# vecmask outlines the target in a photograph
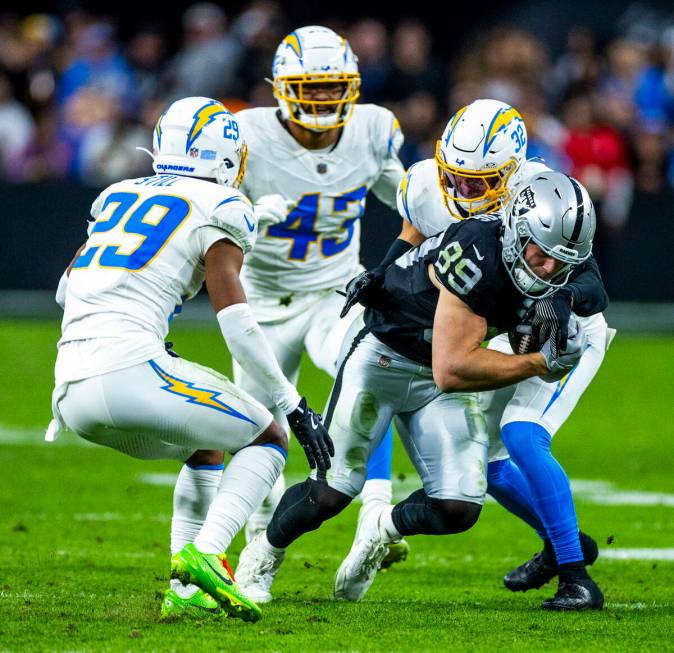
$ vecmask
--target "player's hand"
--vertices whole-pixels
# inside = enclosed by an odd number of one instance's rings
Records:
[[[576,319],[572,317],[568,324],[568,334],[566,344],[564,348],[558,348],[554,338],[549,338],[543,345],[540,352],[544,357],[548,368],[548,374],[540,376],[544,381],[549,382],[557,381],[570,372],[573,368],[580,360],[582,355],[586,348],[587,340],[587,335],[582,327]]]
[[[562,350],[566,348],[572,309],[572,294],[570,290],[563,287],[547,297],[534,302],[530,308],[527,318],[531,324],[539,342],[544,342],[550,339],[554,340],[557,349]]]
[[[371,304],[371,300],[374,294],[381,289],[384,278],[384,270],[379,267],[371,270],[362,272],[350,280],[346,286],[345,301],[344,305],[340,314],[340,318],[344,318],[356,303],[360,303],[367,307]]]
[[[321,415],[313,411],[307,404],[306,398],[303,397],[295,410],[287,415],[288,422],[296,438],[303,448],[311,469],[317,468],[319,472],[324,472],[331,467],[330,457],[335,454],[333,442],[323,424]]]
[[[259,229],[261,228],[281,223],[286,219],[289,211],[293,203],[287,200],[280,194],[272,194],[262,196],[255,202],[254,207],[258,220]]]
[[[165,341],[164,344],[165,350],[168,355],[175,358],[180,358],[179,354],[173,349],[174,345],[174,343],[170,341]]]

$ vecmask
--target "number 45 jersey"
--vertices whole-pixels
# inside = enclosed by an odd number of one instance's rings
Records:
[[[422,244],[403,255],[387,268],[382,291],[376,306],[366,309],[365,322],[370,331],[385,344],[410,359],[430,367],[431,361],[433,323],[440,291],[430,279],[430,273],[445,288],[464,302],[477,314],[485,318],[488,326],[487,339],[514,327],[519,321],[517,310],[523,307],[523,296],[517,291],[501,261],[501,236],[502,223],[499,216],[483,216],[452,224],[443,232],[425,240]]]
[[[246,260],[243,275],[249,295],[266,297],[284,295],[294,292],[313,292],[343,286],[359,269],[360,224],[365,208],[366,195],[371,188],[379,199],[392,208],[396,208],[396,190],[404,171],[397,154],[403,140],[398,122],[390,111],[375,105],[356,105],[352,117],[346,124],[337,143],[326,150],[307,150],[294,139],[279,119],[276,108],[259,108],[241,111],[236,115],[249,148],[249,156],[242,190],[254,202],[263,195],[280,194],[293,204],[285,222],[263,229],[251,254]]]
[[[253,247],[257,233],[256,218],[251,204],[239,191],[202,180],[174,175],[161,174],[146,178],[125,180],[107,187],[93,203],[87,241],[72,267],[69,276],[56,371],[57,383],[72,381],[141,363],[163,352],[170,317],[179,311],[183,301],[195,295],[204,282],[204,255],[214,242],[226,238],[241,248],[245,254]]]

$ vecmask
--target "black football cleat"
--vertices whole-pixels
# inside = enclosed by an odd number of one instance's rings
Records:
[[[604,603],[604,596],[600,589],[588,575],[586,578],[571,582],[560,582],[558,590],[553,598],[545,600],[541,605],[544,610],[566,611],[601,610]]]
[[[558,568],[553,556],[544,551],[535,554],[532,558],[504,576],[504,583],[507,588],[514,592],[540,588],[558,574]],[[596,541],[588,535],[581,532],[579,537],[585,566],[593,565],[598,556],[598,547]]]

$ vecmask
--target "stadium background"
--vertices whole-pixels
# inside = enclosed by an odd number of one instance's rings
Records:
[[[476,97],[492,97],[509,102],[521,111],[529,128],[529,156],[542,156],[551,166],[575,175],[588,187],[598,208],[600,226],[595,248],[612,300],[674,300],[671,258],[674,236],[674,13],[668,4],[556,2],[480,3],[479,11],[465,3],[439,12],[432,2],[415,9],[415,16],[393,14],[376,4],[368,6],[366,19],[356,2],[332,4],[260,0],[227,3],[225,10],[210,4],[145,5],[120,13],[114,3],[62,2],[55,13],[48,3],[33,3],[31,8],[0,11],[0,191],[4,199],[2,220],[11,243],[0,263],[0,289],[51,289],[82,237],[82,224],[96,191],[119,178],[148,174],[151,161],[135,147],[151,147],[151,128],[168,101],[196,94],[220,98],[231,108],[274,104],[267,78],[276,44],[294,26],[315,22],[328,24],[347,36],[360,59],[363,101],[387,105],[399,117],[406,139],[401,156],[406,165],[432,155],[434,143],[451,113]],[[371,198],[363,225],[365,263],[374,263],[395,233],[398,220]],[[26,220],[39,222],[39,229],[26,229]]]
[[[671,651],[671,624],[674,619],[674,477],[671,472],[673,429],[671,362],[674,358],[672,265],[674,202],[674,14],[670,3],[489,2],[440,5],[430,2],[400,14],[388,7],[365,3],[227,2],[225,19],[208,7],[185,13],[190,3],[143,3],[126,10],[113,2],[84,5],[31,2],[0,9],[0,223],[3,228],[0,280],[0,651],[90,650],[101,651],[310,650],[415,651]],[[539,544],[528,528],[490,502],[477,525],[467,533],[447,538],[413,537],[413,552],[406,564],[379,577],[362,605],[335,604],[330,598],[333,574],[351,544],[357,505],[301,541],[291,552],[274,589],[281,600],[266,606],[260,624],[157,624],[160,592],[166,588],[171,489],[178,467],[175,463],[134,461],[67,435],[49,447],[41,440],[48,421],[59,316],[52,293],[63,268],[82,240],[90,203],[102,186],[124,176],[150,173],[149,160],[133,148],[147,145],[156,116],[171,98],[197,93],[219,97],[233,107],[272,103],[267,77],[274,48],[289,28],[323,22],[348,35],[361,61],[364,100],[384,103],[399,115],[406,137],[404,163],[427,157],[451,112],[477,96],[506,99],[521,110],[529,127],[531,152],[578,176],[589,186],[600,212],[597,252],[613,300],[608,320],[620,330],[599,374],[554,442],[554,452],[571,476],[581,525],[599,541],[602,556],[591,572],[606,593],[607,609],[593,615],[550,615],[539,611],[540,601],[554,593],[553,585],[516,597],[502,588],[501,575],[530,556]],[[227,372],[223,344],[209,308],[187,305],[170,334],[182,356]],[[371,198],[363,224],[365,260],[375,262],[396,232],[399,219]],[[317,407],[324,403],[331,381],[305,361],[299,387]],[[419,483],[402,448],[396,445],[393,469],[396,498],[405,497]],[[301,450],[292,442],[287,471],[292,482],[307,474]],[[243,542],[238,537],[229,553],[234,562]]]

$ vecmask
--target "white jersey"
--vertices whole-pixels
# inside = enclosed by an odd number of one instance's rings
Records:
[[[400,183],[397,194],[397,205],[400,215],[427,238],[447,229],[449,225],[459,221],[447,209],[439,184],[437,165],[434,159],[427,159],[419,162],[410,167]],[[535,174],[551,170],[546,165],[536,160],[529,160],[524,163],[521,177],[524,183]],[[518,189],[513,189],[512,194],[516,194]]]
[[[163,353],[170,317],[179,311],[183,301],[196,295],[204,281],[204,257],[211,244],[226,237],[247,253],[254,245],[257,233],[257,220],[250,202],[239,191],[209,182],[182,176],[161,174],[145,178],[125,180],[112,185],[102,192],[92,205],[88,240],[69,273],[59,352],[55,372],[57,385],[124,368],[143,362]]]
[[[323,151],[307,150],[295,140],[280,121],[276,108],[257,108],[238,112],[237,118],[249,147],[247,170],[242,189],[254,202],[263,195],[279,194],[295,204],[284,223],[269,227],[260,234],[255,249],[246,260],[242,276],[249,296],[280,296],[295,292],[313,292],[343,286],[359,270],[360,220],[364,214],[366,195],[370,189],[386,204],[395,209],[397,187],[405,171],[397,155],[403,140],[398,121],[390,111],[375,105],[357,105],[350,120],[346,123],[337,144]]]

